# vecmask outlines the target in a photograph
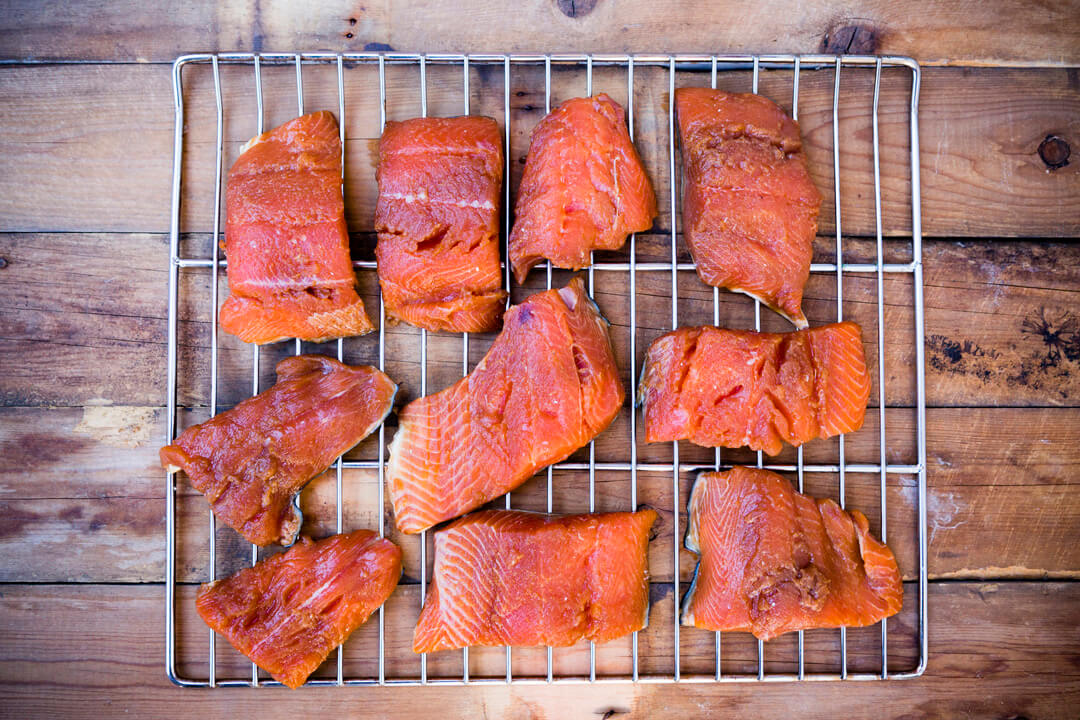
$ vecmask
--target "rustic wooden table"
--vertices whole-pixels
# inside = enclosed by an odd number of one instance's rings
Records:
[[[1080,694],[1080,412],[1080,6],[1073,2],[918,3],[803,3],[796,12],[773,0],[740,9],[673,0],[478,2],[467,13],[454,2],[328,2],[315,9],[298,2],[176,2],[158,10],[125,1],[60,7],[14,0],[0,17],[0,460],[0,715],[70,717],[126,712],[142,717],[248,715],[294,717],[318,704],[320,713],[405,717],[426,715],[520,717],[788,716],[1076,717]],[[166,300],[173,115],[170,62],[184,52],[390,49],[423,51],[762,52],[874,52],[915,56],[924,66],[921,111],[926,332],[930,651],[925,677],[903,682],[630,686],[185,690],[169,684],[164,670],[164,481],[155,456],[165,431]],[[182,363],[199,373],[208,337],[206,310],[183,307]],[[845,220],[845,236],[856,253],[875,228],[864,204]],[[901,382],[888,404],[898,406],[897,426],[910,429],[913,386]],[[827,123],[803,120],[811,155],[828,152]],[[178,581],[205,580],[205,560],[180,552]],[[350,200],[350,221],[362,246],[370,197]],[[910,301],[899,298],[886,307],[889,325],[911,328]],[[900,377],[913,360],[901,350],[888,372]],[[185,630],[205,645],[205,635],[187,609]],[[225,383],[223,403],[236,402],[244,391]],[[307,492],[304,502],[318,506],[327,486]],[[911,557],[910,539],[897,538],[899,556]],[[905,187],[884,168],[885,188]],[[184,219],[193,237],[210,229]]]

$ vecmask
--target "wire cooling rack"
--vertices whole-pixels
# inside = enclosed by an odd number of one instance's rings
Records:
[[[844,506],[847,483],[852,476],[877,477],[880,538],[887,539],[887,492],[906,477],[909,502],[912,557],[906,570],[918,579],[907,584],[906,621],[881,622],[876,668],[849,672],[848,630],[799,632],[784,671],[773,671],[763,642],[731,661],[729,645],[746,648],[748,635],[679,628],[682,517],[689,473],[726,467],[719,450],[705,460],[697,448],[670,446],[670,460],[654,457],[639,443],[636,417],[607,431],[628,433],[628,456],[598,461],[596,443],[529,482],[545,484],[545,510],[552,511],[557,492],[552,471],[588,473],[588,511],[597,510],[597,474],[616,475],[626,488],[623,509],[636,509],[641,495],[669,497],[671,580],[654,583],[654,599],[668,597],[663,617],[655,603],[649,627],[630,637],[620,670],[599,670],[595,645],[571,672],[557,670],[551,647],[521,670],[523,650],[504,648],[499,672],[491,671],[490,655],[477,673],[467,648],[461,652],[461,672],[429,671],[428,656],[421,656],[417,673],[397,649],[410,647],[412,625],[389,621],[383,607],[369,622],[379,632],[369,649],[378,656],[365,673],[347,673],[344,647],[336,652],[336,671],[323,669],[308,685],[384,685],[499,683],[696,682],[899,679],[920,676],[927,661],[927,556],[924,337],[918,131],[919,65],[904,57],[797,55],[553,55],[362,53],[233,53],[184,55],[174,62],[175,134],[169,265],[167,442],[177,435],[178,387],[209,386],[208,414],[218,411],[219,380],[218,295],[226,260],[220,257],[223,170],[225,157],[223,67],[244,66],[253,74],[255,128],[264,132],[263,72],[268,68],[295,67],[296,113],[305,113],[304,71],[318,65],[337,73],[337,109],[343,147],[352,115],[347,115],[346,73],[368,67],[370,83],[378,82],[377,106],[361,108],[378,117],[380,129],[387,121],[388,69],[405,66],[418,72],[416,114],[428,115],[429,71],[437,68],[445,86],[447,71],[460,70],[461,114],[471,111],[470,76],[479,70],[501,74],[506,157],[502,241],[512,223],[511,103],[540,91],[514,73],[544,83],[544,112],[551,110],[553,73],[579,72],[585,81],[577,92],[594,93],[594,70],[603,69],[605,86],[595,89],[611,92],[612,73],[622,74],[631,137],[642,112],[634,103],[644,83],[655,96],[667,98],[654,125],[666,128],[666,144],[651,154],[664,158],[647,168],[667,209],[666,260],[638,260],[642,240],[632,235],[622,258],[598,257],[586,273],[591,294],[600,275],[611,285],[619,277],[628,310],[625,369],[636,380],[644,346],[639,278],[669,277],[670,329],[680,325],[680,305],[700,312],[703,301],[692,262],[687,262],[678,231],[679,177],[673,98],[679,76],[716,87],[718,79],[732,72],[751,81],[742,91],[757,92],[761,76],[776,71],[791,78],[788,98],[770,96],[800,117],[800,78],[832,74],[831,130],[835,258],[811,265],[812,283],[820,276],[835,277],[835,320],[845,318],[844,278],[866,278],[874,287],[877,369],[877,451],[873,462],[847,462],[843,435],[838,439],[835,460],[805,463],[801,447],[790,461],[766,464],[758,451],[755,464],[794,476],[800,491],[808,477],[837,477],[836,498]],[[872,255],[860,263],[845,261],[841,200],[841,75],[872,73],[872,166],[875,233],[865,241]],[[207,651],[194,663],[185,655],[197,643],[178,640],[195,632],[177,621],[178,589],[191,582],[177,581],[177,545],[187,531],[177,520],[178,476],[166,478],[166,665],[168,677],[179,686],[278,685],[252,664],[249,677],[218,672],[219,641],[211,630]],[[913,325],[907,350],[914,379],[913,437],[902,442],[912,455],[906,463],[890,462],[886,428],[885,278],[907,279]],[[910,227],[900,229],[905,258],[886,262],[886,234],[883,227],[879,108],[883,70],[909,72],[903,110],[907,124],[902,173],[910,206]],[[198,184],[185,173],[185,132],[196,120],[216,125],[211,234],[206,253],[182,253],[182,206],[185,187]],[[193,370],[179,377],[180,307],[191,303],[209,305],[209,377]],[[384,484],[386,429],[379,426],[376,457],[335,461],[336,532],[343,531],[343,470],[365,470],[376,476],[378,531],[386,535]],[[216,118],[186,116],[184,71],[211,72]],[[419,543],[419,602],[411,611],[414,621],[428,589],[428,537],[396,536],[398,543]],[[833,666],[816,673],[807,669],[811,633],[839,652],[816,664]],[[387,366],[386,314],[379,301],[379,332],[355,342],[376,343],[379,368]],[[428,333],[419,331],[419,395],[428,393]],[[210,513],[206,580],[214,580],[218,564],[217,529]],[[898,632],[907,652],[903,668],[890,667],[890,641]],[[260,359],[268,350],[251,348],[251,393],[260,391]],[[195,299],[181,275],[201,274],[209,296]],[[342,181],[374,183],[369,167],[352,174],[342,157]],[[712,289],[712,320],[721,324],[720,304],[737,301]],[[345,344],[341,340],[308,350],[333,354],[346,361]],[[375,273],[375,261],[353,254],[358,276]],[[470,371],[469,334],[461,335],[461,372]],[[753,301],[753,326],[761,330],[761,304]],[[656,328],[666,324],[650,305],[647,315]],[[177,661],[206,671],[181,673]],[[547,266],[544,286],[553,287],[553,270]],[[509,266],[505,269],[506,287],[513,291]],[[259,549],[252,545],[250,563],[258,561]],[[480,89],[490,94],[494,85],[490,80]],[[875,355],[866,337],[868,361]],[[393,632],[406,637],[392,644]],[[509,493],[501,504],[512,507]]]

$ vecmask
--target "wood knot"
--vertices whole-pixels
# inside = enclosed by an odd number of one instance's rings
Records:
[[[1071,154],[1071,149],[1069,143],[1062,138],[1055,135],[1048,135],[1040,144],[1038,148],[1038,153],[1040,157],[1049,170],[1055,170],[1068,165],[1069,158]]]
[[[846,54],[872,54],[876,52],[880,43],[880,33],[870,25],[859,23],[849,23],[830,28],[823,37],[820,47],[820,52],[827,54],[839,55]]]
[[[556,4],[561,12],[568,17],[573,18],[583,17],[591,12],[597,4],[598,0],[556,0]]]
[[[8,266],[8,262],[6,258],[0,257],[0,269],[6,268]]]

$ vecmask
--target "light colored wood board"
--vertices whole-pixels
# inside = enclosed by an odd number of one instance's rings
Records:
[[[1080,30],[1070,2],[1041,4],[1037,12],[1018,1],[975,4],[961,13],[951,3],[937,1],[902,7],[880,0],[857,5],[836,0],[805,5],[796,13],[776,0],[755,5],[752,11],[720,5],[703,12],[700,5],[686,0],[561,3],[537,0],[517,4],[512,12],[493,0],[469,3],[467,11],[453,2],[329,2],[314,14],[289,3],[247,1],[171,3],[168,12],[152,13],[135,2],[81,4],[60,15],[43,12],[41,6],[25,0],[11,4],[4,20],[0,56],[25,60],[69,59],[150,62],[168,62],[181,53],[209,50],[292,51],[323,49],[348,52],[391,47],[401,51],[450,52],[556,51],[567,52],[667,52],[674,46],[685,52],[872,52],[909,55],[934,64],[1076,64],[1080,59],[1074,40]]]
[[[62,65],[0,68],[0,89],[7,101],[0,110],[0,190],[6,198],[0,228],[23,231],[166,231],[169,219],[173,133],[171,78],[167,66]],[[1073,69],[930,69],[924,71],[921,107],[923,232],[928,236],[1005,236],[1072,237],[1080,234],[1080,173],[1075,162],[1049,173],[1037,150],[1047,135],[1056,134],[1072,145],[1080,144],[1080,101]],[[840,110],[842,227],[847,235],[873,235],[875,228],[872,182],[870,70],[850,69],[843,74]],[[216,126],[212,75],[206,66],[186,72],[183,229],[208,233],[212,224]],[[375,196],[372,166],[378,129],[377,74],[372,67],[346,69],[346,211],[353,231],[370,230]],[[884,75],[880,115],[884,233],[895,236],[910,232],[907,145],[906,79],[891,71]],[[804,71],[800,85],[800,112],[812,173],[826,200],[821,220],[822,233],[832,233],[832,70]],[[667,78],[664,70],[640,68],[635,87],[635,140],[662,199],[668,194]],[[225,103],[225,167],[257,127],[252,69],[223,66],[221,74]],[[528,132],[543,113],[543,78],[536,68],[514,68],[513,77],[510,157],[518,158],[527,152]],[[288,66],[266,68],[263,78],[266,128],[296,115],[295,72]],[[420,114],[415,67],[388,70],[388,118]],[[491,114],[502,122],[502,69],[476,67],[472,75],[473,112]],[[338,109],[336,69],[325,65],[304,70],[305,109]],[[429,109],[434,115],[462,112],[460,69],[445,75],[433,70],[429,83]],[[790,106],[790,72],[763,72],[760,91]],[[553,74],[555,100],[581,94],[585,82],[578,71]],[[625,98],[625,77],[598,68],[594,88]],[[723,73],[721,87],[749,91],[749,72]],[[706,84],[707,74],[680,73],[677,85]],[[662,213],[656,227],[670,228],[670,218]]]
[[[163,430],[163,412],[151,409],[115,407],[83,410],[21,408],[0,410],[0,550],[9,560],[0,571],[0,582],[155,582],[164,576],[165,479],[157,464],[156,452]],[[929,468],[928,503],[929,570],[934,578],[1035,578],[1080,576],[1080,555],[1071,539],[1080,520],[1074,497],[1078,465],[1075,409],[931,409],[928,413]],[[180,477],[177,481],[177,577],[183,581],[204,582],[209,576],[207,503]],[[672,569],[672,493],[670,473],[639,472],[638,503],[661,511],[650,552],[651,572],[657,580],[670,580]],[[915,490],[912,477],[889,476],[887,497],[889,541],[907,578],[916,577]],[[343,528],[379,527],[377,474],[369,469],[343,471]],[[300,498],[306,521],[304,532],[319,537],[335,532],[336,476],[332,470],[311,483]],[[588,509],[588,473],[558,470],[553,477],[555,512],[582,512]],[[847,506],[865,511],[875,532],[880,531],[878,476],[847,473]],[[596,474],[596,507],[600,512],[630,509],[630,474],[604,470]],[[216,535],[218,577],[247,565],[251,548],[231,529],[219,524]],[[416,582],[420,576],[419,539],[394,530],[391,508],[384,498],[383,521],[390,538],[403,547],[406,582]],[[847,459],[876,462],[876,415],[872,415],[865,430],[848,437]],[[541,473],[512,494],[513,507],[537,511],[546,508],[546,476]],[[914,428],[910,414],[900,410],[889,412],[888,423],[902,453],[913,447]],[[837,475],[806,473],[805,490],[811,494],[837,498]],[[805,455],[808,462],[835,462],[836,442],[808,444]],[[680,482],[680,539],[686,528],[685,506],[693,476],[685,471]],[[679,553],[682,581],[689,581],[695,559],[690,552]],[[724,452],[725,462],[754,463],[751,453]],[[703,452],[684,443],[681,458],[685,463]],[[375,457],[374,439],[368,439],[356,455]],[[429,534],[428,577],[435,556]]]
[[[167,303],[167,240],[156,234],[0,234],[0,307],[0,333],[10,351],[0,355],[0,403],[14,406],[163,405],[165,399]],[[1075,405],[1080,392],[1080,347],[1071,328],[1076,322],[1076,289],[1080,280],[1080,246],[1073,243],[929,241],[924,248],[927,398],[930,406]],[[597,272],[594,295],[610,322],[625,386],[635,380],[649,342],[670,327],[670,274],[639,271],[636,283],[637,341],[634,373],[629,362],[629,304],[626,273]],[[180,288],[179,403],[187,405],[207,404],[210,399],[210,270],[183,269]],[[887,404],[915,405],[913,289],[910,275],[885,275],[885,349]],[[845,317],[861,323],[871,376],[878,377],[876,276],[848,274],[844,281]],[[252,348],[219,331],[219,408],[229,407],[251,395]],[[402,384],[401,401],[417,394],[419,331],[404,325],[387,329],[387,372]],[[429,342],[429,388],[435,390],[456,381],[462,370],[460,337],[432,333]],[[712,323],[712,291],[689,271],[679,276],[680,323]],[[807,287],[806,308],[813,325],[835,320],[835,278],[815,274]],[[753,305],[743,296],[723,292],[718,295],[721,324],[732,327],[753,327]],[[344,341],[344,356],[354,364],[378,363],[377,333]],[[293,351],[288,342],[261,350],[261,388],[273,382],[275,361]],[[377,282],[374,271],[362,270],[357,277],[370,313],[377,315]],[[638,240],[640,261],[662,256],[668,238],[643,234]],[[845,257],[858,263],[875,260],[873,241],[845,241]],[[491,334],[471,337],[470,362],[474,367],[495,337]],[[911,245],[901,240],[886,242],[886,260],[904,262]],[[791,326],[768,310],[762,312],[762,329],[785,333]],[[515,288],[515,302],[544,287],[542,273],[531,274],[528,288]],[[830,240],[821,239],[817,260],[830,261]],[[304,346],[307,352],[337,353],[332,344]],[[356,253],[370,245],[370,236],[355,237]],[[225,276],[219,278],[219,302],[228,294]],[[48,366],[19,358],[49,357]],[[556,272],[557,284],[570,276]]]
[[[780,714],[797,705],[804,717],[860,716],[872,705],[878,717],[951,717],[963,714],[998,717],[1067,718],[1080,700],[1078,586],[1074,583],[951,583],[931,585],[930,660],[926,675],[918,680],[852,685],[837,683],[654,686],[649,684],[549,687],[539,686],[448,688],[303,689],[298,691],[235,689],[192,691],[171,687],[164,675],[163,590],[162,586],[5,586],[0,589],[0,625],[10,630],[6,642],[0,645],[0,681],[6,709],[14,715],[43,714],[76,718],[126,711],[139,716],[174,717],[257,714],[261,717],[294,717],[318,702],[321,711],[338,714],[355,713],[358,701],[372,717],[407,717],[427,715],[433,706],[448,716],[597,718],[612,710],[615,717],[693,716],[733,710],[747,717]],[[177,609],[186,669],[204,672],[209,634],[190,609],[190,589],[185,589]],[[734,633],[724,635],[724,648],[736,664],[752,658]],[[807,647],[824,650],[823,664],[831,661],[828,644],[836,632],[807,633]],[[778,668],[792,649],[777,639],[767,649],[768,669]],[[370,627],[362,627],[347,644],[347,658],[356,657],[354,647],[368,647]],[[428,660],[440,670],[460,671],[460,653],[447,653],[446,664],[434,654]],[[218,667],[230,668],[236,652],[218,640]],[[712,658],[686,646],[685,662],[705,666]],[[515,662],[534,662],[528,651],[514,650]],[[851,649],[866,639],[854,631],[848,636]],[[470,657],[487,664],[486,651],[474,650]],[[71,642],[72,627],[81,627],[80,643]],[[398,590],[389,602],[412,601]],[[610,659],[625,666],[624,653]],[[371,659],[359,658],[366,668]]]

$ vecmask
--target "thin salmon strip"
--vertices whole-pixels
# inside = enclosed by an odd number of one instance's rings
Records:
[[[694,580],[684,599],[681,624],[716,631],[747,631],[765,641],[792,630],[868,626],[901,611],[903,596],[901,577],[892,551],[870,534],[867,518],[857,510],[845,511],[830,499],[818,499],[796,492],[785,478],[765,470],[737,467],[727,472],[705,472],[698,477],[691,494],[686,548],[701,555]]]
[[[809,326],[802,309],[803,290],[809,275],[821,198],[810,177],[797,123],[767,98],[754,94],[734,94],[707,88],[679,88],[675,94],[685,178],[683,194],[683,233],[703,282],[755,297],[802,329]]]
[[[191,485],[205,496],[216,516],[256,545],[292,544],[303,519],[292,498],[314,477],[326,469],[337,458],[372,432],[390,411],[398,386],[387,376],[371,366],[352,367],[320,355],[302,355],[281,360],[276,367],[277,381],[272,387],[201,424],[189,428],[159,452],[161,464],[169,473],[184,470]]]
[[[825,438],[858,430],[862,425],[872,384],[865,364],[860,327],[851,321],[790,333],[775,334],[707,327],[684,327],[657,338],[647,352],[637,399],[643,404],[646,442],[688,440],[701,446],[736,448],[746,446],[775,456],[786,443],[797,446],[816,438]]]
[[[648,230],[657,214],[655,194],[631,140],[621,106],[603,92],[595,97],[575,98],[560,104],[534,128],[516,204],[516,219],[509,240],[509,255],[517,281],[522,284],[531,268],[546,258],[556,267],[577,270],[591,265],[591,251],[620,249],[629,234]]]
[[[451,118],[422,118],[387,123],[381,139],[377,175],[379,190],[376,212],[378,274],[388,317],[426,329],[460,332],[484,332],[498,329],[506,298],[502,285],[499,244],[499,199],[503,173],[502,135],[496,121],[488,117],[471,116]]]
[[[462,518],[436,533],[433,583],[414,633],[414,651],[418,653],[474,646],[570,646],[581,640],[603,643],[646,627],[650,597],[647,552],[650,529],[658,516],[653,509],[632,512],[556,516],[518,511],[481,511]]]
[[[228,174],[226,197],[227,218],[224,247],[227,257],[230,294],[220,309],[221,328],[248,343],[266,344],[292,337],[315,342],[367,333],[374,328],[357,293],[344,214],[341,177],[342,148],[335,116],[324,111],[301,116],[247,142]]]
[[[399,413],[399,428],[390,447],[387,482],[398,528],[412,534],[473,509],[521,485],[539,469],[562,460],[602,432],[616,416],[624,399],[606,322],[588,295],[579,277],[565,287],[536,294],[506,312],[503,330],[473,372],[447,389],[412,402]]]
[[[346,640],[391,595],[401,575],[401,551],[397,546],[368,530],[358,530],[314,542],[304,537],[287,552],[276,555],[223,580],[201,585],[196,601],[197,612],[214,631],[223,635],[234,647],[283,684],[294,689],[302,685],[335,648]]]

